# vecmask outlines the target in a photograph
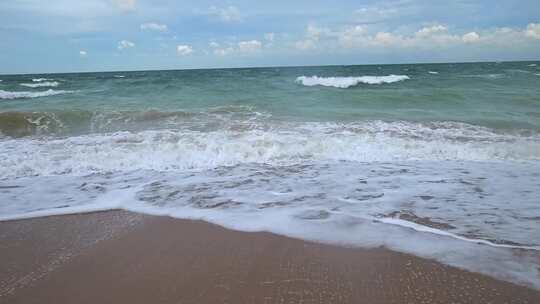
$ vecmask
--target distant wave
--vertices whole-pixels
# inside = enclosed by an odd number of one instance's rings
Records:
[[[35,78],[31,80],[34,82],[36,82],[49,81],[54,79],[42,78]]]
[[[407,80],[411,78],[406,75],[389,75],[387,76],[372,76],[350,77],[323,77],[313,76],[309,77],[305,76],[301,76],[296,79],[296,82],[300,83],[305,86],[315,86],[319,85],[340,88],[347,88],[361,84],[379,84],[392,83]]]
[[[41,87],[56,87],[60,84],[58,82],[54,81],[52,82],[46,82],[28,83],[22,83],[19,85],[32,88]]]
[[[536,64],[532,64],[528,65],[528,67],[535,67],[538,65]]]
[[[125,76],[123,75],[114,75],[115,78],[125,78]]]
[[[459,77],[477,78],[492,79],[497,79],[505,77],[505,75],[503,74],[475,74],[471,75],[463,75]]]
[[[439,74],[439,72],[433,71],[428,71],[429,74],[435,74],[433,75]]]
[[[34,98],[50,96],[69,93],[71,93],[74,91],[56,90],[48,89],[50,90],[38,92],[18,91],[12,92],[14,91],[8,91],[0,90],[0,99],[21,99]]]

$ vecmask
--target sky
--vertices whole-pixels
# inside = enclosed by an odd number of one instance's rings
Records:
[[[331,65],[436,62],[540,60],[540,0],[511,1],[507,0],[452,1],[432,0],[357,1],[278,0],[268,1],[238,0],[225,1],[189,0],[0,0],[0,74],[21,73],[209,68],[265,66]]]

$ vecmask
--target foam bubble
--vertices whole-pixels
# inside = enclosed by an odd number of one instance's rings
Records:
[[[73,91],[60,90],[56,90],[50,89],[46,91],[37,92],[19,91],[8,91],[0,90],[0,99],[21,99],[36,98],[56,95],[69,93],[73,93]]]
[[[509,160],[540,160],[540,139],[537,135],[527,136],[494,133],[491,129],[456,123],[438,123],[433,125],[399,122],[390,123],[374,121],[370,122],[343,124],[308,123],[267,130],[263,125],[261,129],[231,130],[221,130],[206,132],[186,130],[168,130],[96,134],[46,140],[27,138],[4,141],[0,149],[7,157],[0,160],[0,176],[48,175],[68,172],[83,174],[131,169],[169,170],[188,169],[205,169],[247,163],[288,164],[311,160],[340,160],[365,162],[378,161],[439,160],[473,160],[478,161]],[[27,151],[23,155],[7,151]],[[146,155],[154,155],[150,160]]]
[[[32,88],[43,87],[56,87],[60,84],[58,82],[54,81],[52,82],[47,82],[29,83],[22,83],[19,85]]]
[[[463,241],[479,244],[485,245],[498,248],[521,249],[529,250],[540,251],[540,246],[528,246],[514,245],[494,243],[494,242],[482,239],[464,237],[459,235],[442,230],[422,225],[412,222],[400,219],[392,218],[379,218],[377,220],[383,223],[395,225],[413,229],[414,230],[419,232],[423,232],[435,234],[452,238]]]
[[[540,287],[537,265],[539,240],[536,216],[537,196],[530,191],[540,180],[538,164],[517,164],[440,161],[398,162],[360,162],[304,161],[300,164],[288,166],[246,163],[235,166],[220,167],[209,170],[186,170],[162,171],[129,169],[112,173],[78,176],[73,172],[66,172],[62,175],[34,176],[0,180],[0,220],[6,220],[116,209],[176,218],[205,220],[228,228],[245,231],[268,231],[293,237],[338,245],[369,247],[384,247],[410,253],[515,282]],[[454,227],[449,230],[436,229],[424,225],[383,216],[397,210],[412,211],[421,218],[428,217],[449,223]],[[433,195],[433,201],[428,205],[421,195]],[[489,199],[480,198],[476,187],[483,187],[482,195]],[[140,161],[151,161],[141,156]]]
[[[372,76],[350,77],[325,77],[313,76],[309,77],[305,76],[301,76],[296,79],[296,82],[300,83],[305,86],[315,86],[319,85],[340,88],[347,88],[361,84],[385,84],[397,82],[407,80],[411,77],[404,75],[389,75],[387,76]]]

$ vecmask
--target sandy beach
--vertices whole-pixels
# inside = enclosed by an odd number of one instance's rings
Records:
[[[301,241],[268,233],[252,233],[232,231],[205,222],[146,216],[120,211],[60,216],[0,223],[0,274],[0,302],[5,303],[540,303],[540,291],[497,280],[424,259],[380,248],[373,249],[344,248]]]

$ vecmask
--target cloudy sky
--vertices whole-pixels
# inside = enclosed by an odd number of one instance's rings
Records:
[[[125,0],[0,0],[0,73],[55,72],[225,67],[420,62],[515,60],[540,59],[540,2],[536,0],[511,0],[453,1],[431,0],[357,1],[278,0],[268,1],[238,0],[225,1]]]

